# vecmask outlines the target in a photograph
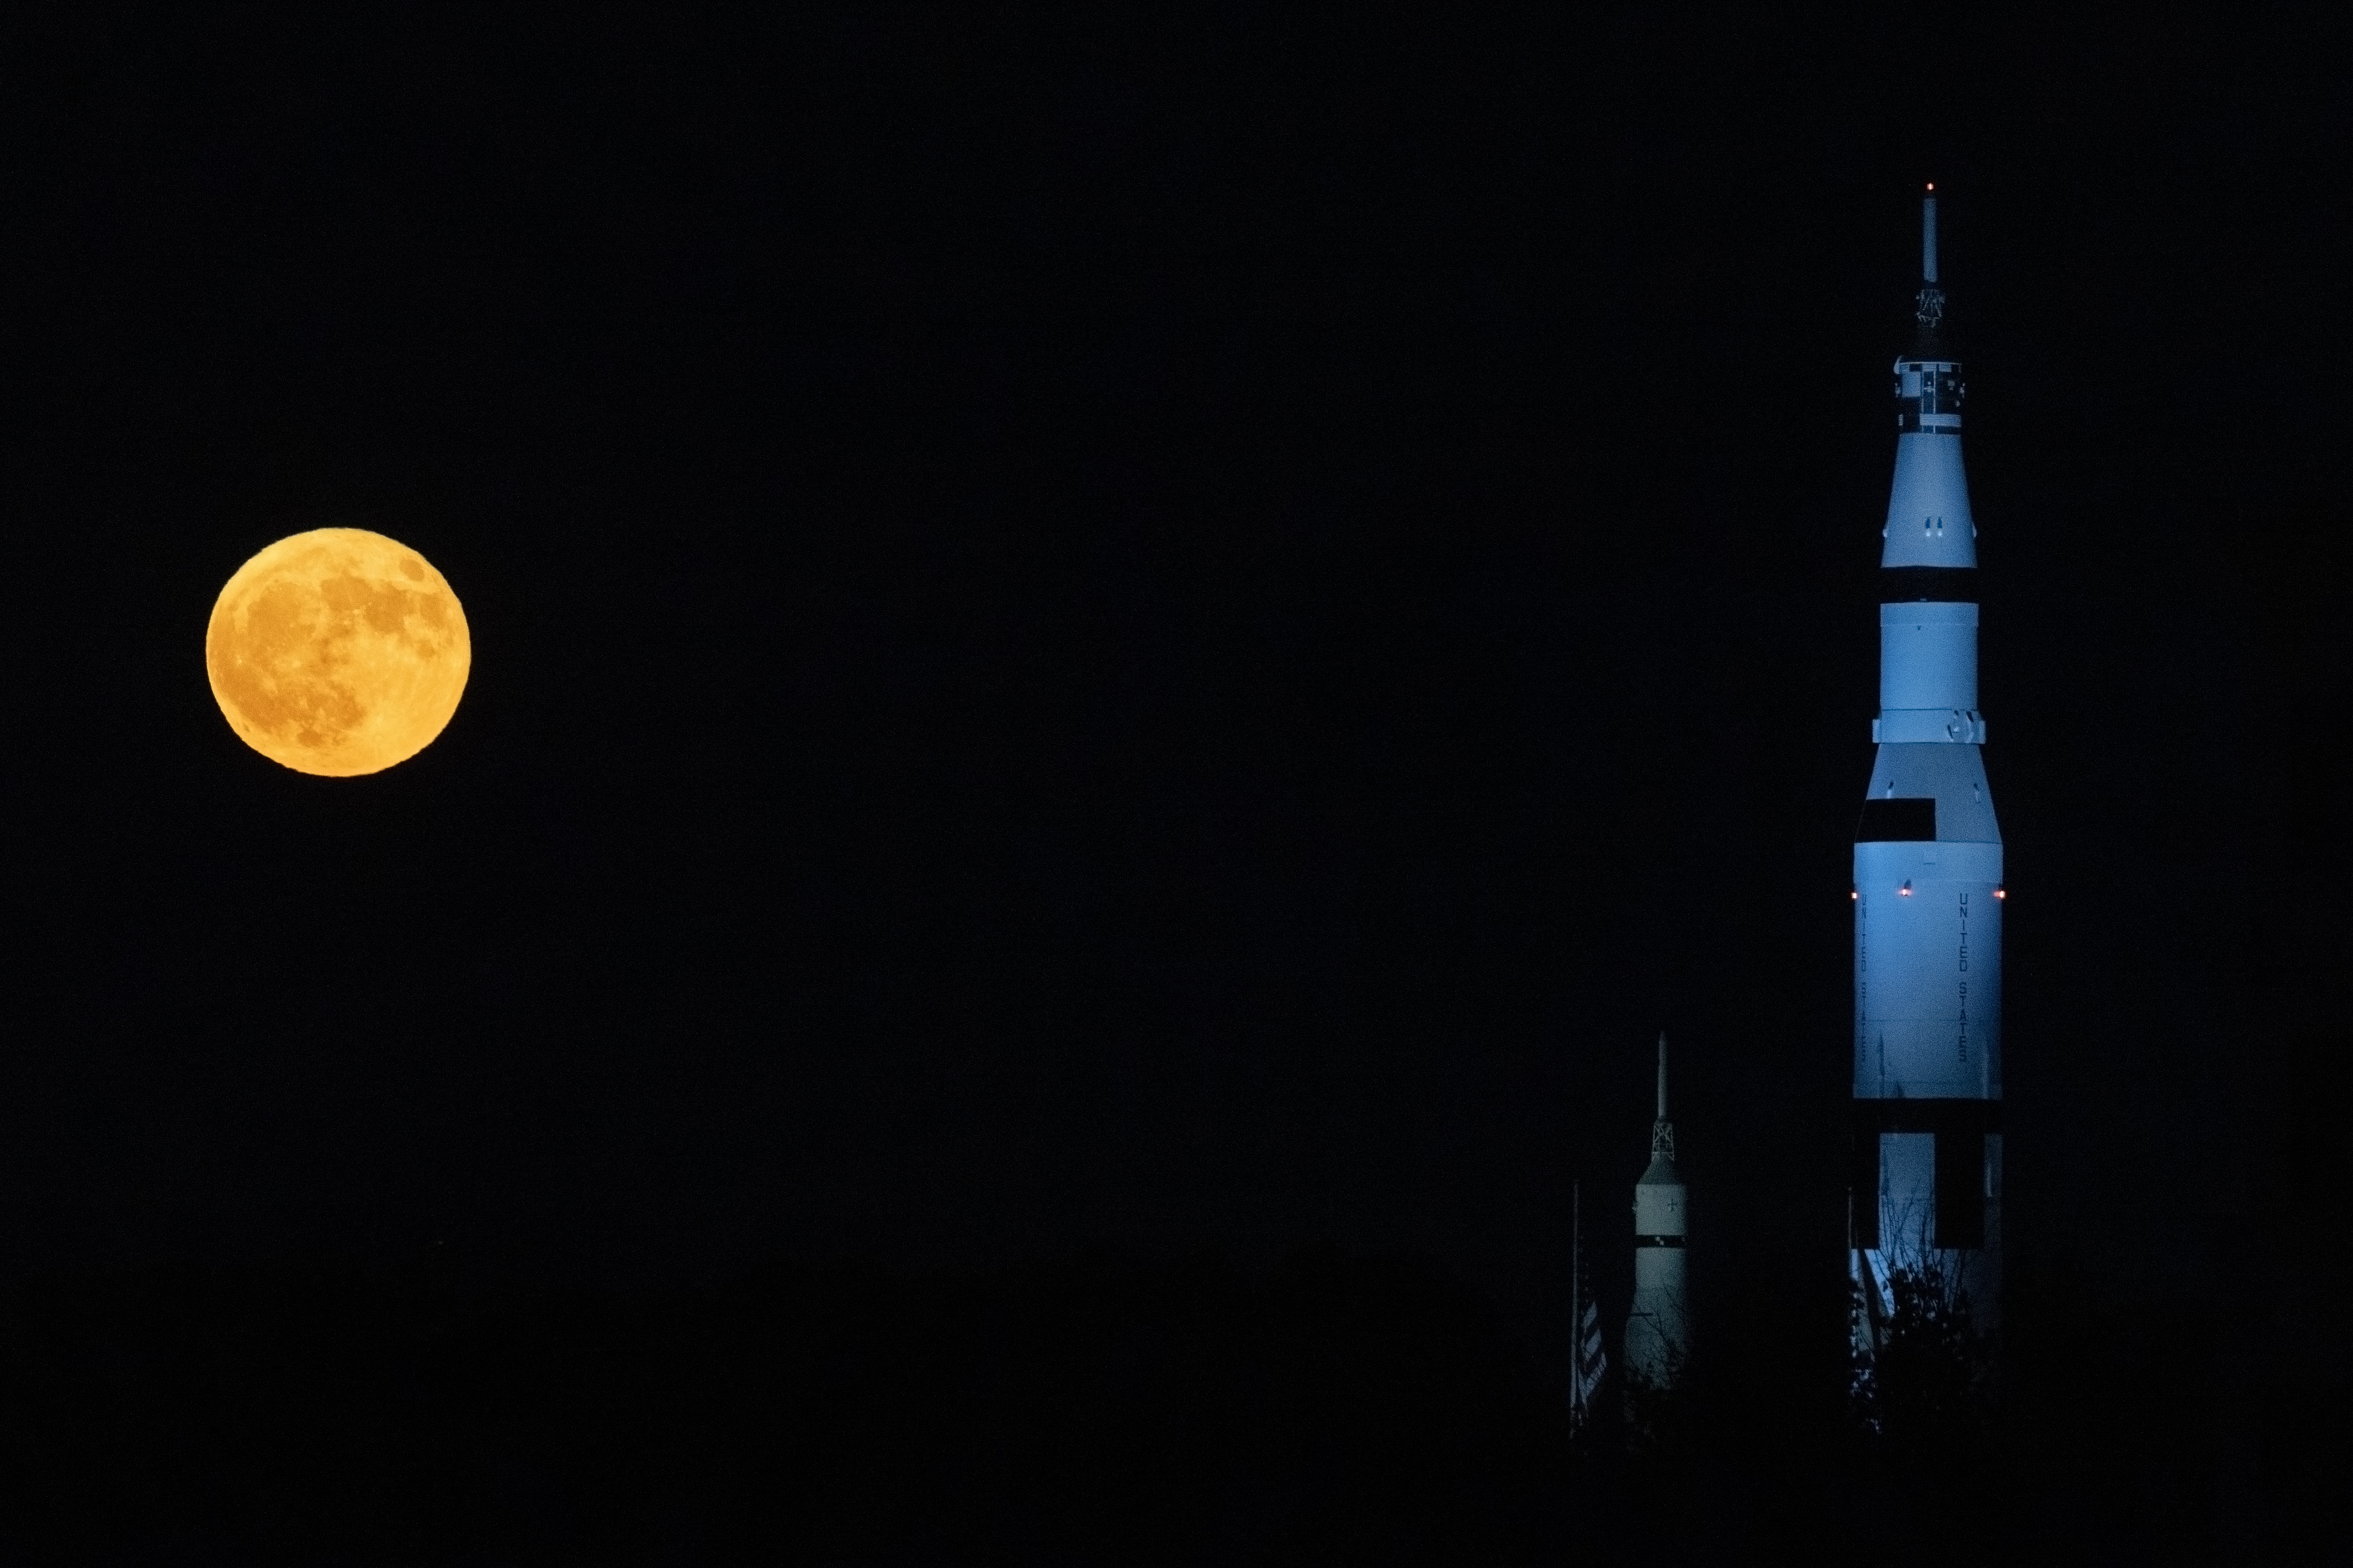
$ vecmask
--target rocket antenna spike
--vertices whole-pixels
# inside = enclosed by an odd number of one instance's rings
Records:
[[[1938,281],[1936,206],[1933,183],[1928,183],[1923,200],[1923,254],[1922,275],[1924,282],[1934,284]]]
[[[1669,1117],[1667,1092],[1666,1036],[1662,1030],[1659,1037],[1659,1052],[1657,1079],[1657,1110],[1652,1130],[1651,1143],[1653,1156],[1672,1162],[1674,1156],[1674,1131]]]
[[[1938,262],[1937,205],[1934,184],[1929,182],[1922,202],[1922,284],[1915,300],[1915,319],[1923,353],[1936,352],[1945,306],[1945,296],[1940,285]]]

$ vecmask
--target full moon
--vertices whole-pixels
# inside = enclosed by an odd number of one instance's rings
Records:
[[[470,671],[470,639],[461,605],[440,574],[417,552],[383,534],[336,527],[299,533],[270,544],[242,565],[223,588],[211,613],[205,658],[212,691],[229,725],[255,751],[293,770],[322,776],[354,776],[383,771],[416,754],[439,734],[456,710]]]

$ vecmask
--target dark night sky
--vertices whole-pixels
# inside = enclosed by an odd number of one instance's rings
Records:
[[[637,9],[554,29],[177,18],[78,7],[8,23],[0,123],[0,468],[8,614],[7,945],[0,971],[0,1269],[325,1247],[390,1257],[433,1243],[629,1280],[712,1275],[773,1254],[965,1264],[1103,1247],[1263,1258],[1303,1241],[1436,1258],[1541,1340],[1566,1316],[1569,1183],[1609,1237],[1645,1150],[1650,1035],[1674,1032],[1706,1310],[1835,1330],[1852,827],[1876,689],[1873,574],[1892,455],[1885,375],[1910,304],[1919,181],[1940,182],[1986,578],[1988,758],[2010,847],[2009,1072],[2016,1245],[2153,1290],[2294,1297],[2243,1257],[2250,1194],[2290,1193],[2274,1224],[2340,1223],[2330,1114],[2346,934],[2335,765],[2346,587],[2342,19],[1982,26],[1938,10],[1915,32],[1531,20],[1275,26],[1240,10],[1127,31],[888,11],[779,27]],[[477,665],[452,728],[413,763],[360,782],[299,777],[245,750],[208,697],[201,634],[219,584],[269,540],[325,523],[378,528],[423,551],[465,601]]]

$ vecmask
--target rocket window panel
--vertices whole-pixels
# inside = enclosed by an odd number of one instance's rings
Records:
[[[1857,827],[1855,842],[1935,841],[1936,837],[1936,800],[1933,797],[1877,797],[1865,800]]]

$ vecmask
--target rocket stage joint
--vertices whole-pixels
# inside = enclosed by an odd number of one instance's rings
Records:
[[[1872,722],[1872,738],[1874,743],[1950,743],[1983,745],[1986,740],[1986,721],[1974,710],[1885,710]]]

